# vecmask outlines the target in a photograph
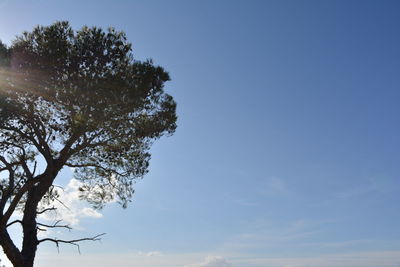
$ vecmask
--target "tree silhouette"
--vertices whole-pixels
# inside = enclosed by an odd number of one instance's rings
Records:
[[[125,207],[132,197],[134,180],[147,174],[150,158],[149,149],[153,141],[166,134],[171,135],[176,129],[176,104],[171,96],[164,92],[163,85],[170,77],[162,67],[156,66],[150,61],[137,61],[133,59],[131,46],[124,33],[111,28],[106,31],[96,27],[84,27],[77,31],[72,30],[68,22],[58,22],[46,27],[38,26],[31,32],[25,32],[16,38],[9,48],[0,43],[0,246],[15,267],[28,267],[33,265],[38,245],[46,241],[75,244],[85,240],[97,240],[99,236],[74,240],[38,239],[38,231],[49,228],[70,226],[58,224],[46,225],[37,221],[37,215],[54,210],[52,203],[58,196],[53,183],[62,168],[66,166],[75,168],[74,177],[81,182],[80,197],[98,208],[115,199]],[[22,227],[23,239],[21,249],[14,243],[8,232],[8,227],[17,223]],[[22,220],[10,221],[10,217],[18,211],[22,212]]]

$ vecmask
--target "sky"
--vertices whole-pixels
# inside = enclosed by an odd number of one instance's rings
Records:
[[[75,247],[46,244],[39,248],[35,267],[139,266],[143,267],[400,267],[400,163],[400,66],[400,1],[326,1],[280,1],[142,0],[130,1],[0,0],[0,41],[10,44],[15,36],[38,25],[47,25],[60,20],[68,20],[76,30],[85,25],[107,27],[111,26],[126,32],[136,59],[143,60],[150,58],[169,72],[172,80],[166,84],[166,90],[178,103],[178,127],[174,136],[158,140],[153,146],[149,173],[136,184],[136,192],[128,208],[124,209],[114,202],[98,212],[77,199],[78,182],[72,178],[72,170],[64,169],[57,181],[66,188],[62,197],[70,209],[63,211],[63,218],[75,228],[70,232],[53,232],[47,234],[61,238],[84,237],[106,232],[101,241],[81,243],[80,254]]]

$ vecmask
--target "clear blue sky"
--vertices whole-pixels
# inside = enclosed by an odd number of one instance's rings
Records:
[[[159,267],[173,266],[224,267],[395,267],[400,265],[400,30],[400,1],[394,1],[183,1],[56,1],[46,0],[14,1],[0,0],[0,39],[7,43],[24,30],[30,30],[37,24],[47,25],[57,20],[69,20],[75,29],[84,25],[113,26],[127,33],[137,59],[151,58],[170,72],[172,79],[166,89],[178,102],[178,128],[174,137],[160,139],[153,147],[150,173],[137,184],[135,197],[126,211],[114,204],[101,211],[103,218],[82,217],[76,231],[63,237],[88,235],[107,232],[101,243],[82,243],[80,256],[73,248],[61,247],[60,255],[52,245],[40,247],[37,258],[37,267],[63,266],[106,266],[106,262],[118,266]],[[65,170],[59,182],[67,184],[72,172]]]

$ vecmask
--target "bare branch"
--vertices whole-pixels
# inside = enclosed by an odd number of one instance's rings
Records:
[[[23,222],[20,220],[14,220],[14,221],[6,225],[7,228],[12,225],[16,223],[20,223],[22,226]]]
[[[40,214],[42,214],[48,211],[55,211],[58,209],[54,207],[50,207],[52,208],[46,208],[42,210],[37,212],[38,216]]]
[[[69,210],[72,210],[60,200],[56,197],[53,199],[56,200],[58,202],[64,207]]]
[[[23,161],[22,159],[21,164],[26,175],[28,179],[32,179],[34,178],[33,174],[30,170],[28,166],[24,160]]]
[[[73,230],[71,229],[73,228],[68,225],[62,225],[58,224],[63,220],[58,220],[52,225],[50,225],[39,223],[36,224],[43,227],[52,228],[65,228],[69,230]]]
[[[38,241],[39,244],[43,242],[49,241],[55,243],[57,247],[58,250],[59,248],[59,244],[61,243],[73,245],[77,246],[78,251],[80,254],[80,248],[78,243],[84,241],[100,241],[101,239],[100,237],[106,234],[104,233],[92,237],[84,238],[72,240],[65,240],[49,238],[46,238],[39,240]]]
[[[37,166],[37,161],[35,161],[34,163],[33,172],[32,170],[32,175],[35,175]]]
[[[3,165],[4,163],[5,167],[0,169],[1,171],[5,170],[9,170],[12,171],[12,168],[13,164],[8,162],[5,157],[1,156],[0,157],[0,161],[3,162]]]

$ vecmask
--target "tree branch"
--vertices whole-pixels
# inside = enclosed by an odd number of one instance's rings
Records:
[[[33,174],[30,170],[28,166],[24,160],[22,160],[21,163],[23,169],[28,179],[29,180],[30,180],[34,178]]]
[[[73,168],[85,168],[89,167],[98,168],[110,173],[112,173],[116,175],[122,176],[126,176],[126,174],[125,173],[121,173],[115,170],[110,168],[106,168],[100,165],[94,163],[80,164],[76,164],[68,163],[68,162],[63,165]]]
[[[63,220],[58,220],[52,225],[50,225],[39,223],[36,224],[43,227],[52,228],[65,228],[69,230],[73,229],[68,225],[59,225],[59,223]]]
[[[39,244],[43,242],[49,241],[55,243],[57,247],[58,250],[59,248],[59,244],[61,243],[73,245],[77,246],[79,254],[80,252],[80,248],[78,243],[84,241],[100,241],[101,239],[100,237],[106,234],[104,233],[92,237],[84,238],[72,240],[63,240],[59,239],[47,238],[39,240],[38,241]]]
[[[19,202],[24,194],[30,189],[37,183],[41,181],[41,178],[44,176],[40,176],[34,179],[30,180],[29,180],[23,185],[17,193],[14,198],[11,202],[7,210],[4,215],[0,218],[0,230],[2,225],[6,225],[6,223],[9,219],[13,213]]]
[[[46,208],[40,211],[37,211],[38,216],[40,214],[42,214],[48,211],[54,210],[54,211],[58,209],[54,207],[50,207],[52,208]]]
[[[6,167],[9,172],[9,182],[5,192],[2,190],[3,193],[0,200],[0,212],[2,215],[6,204],[8,200],[11,196],[14,189],[15,183],[14,171],[11,164],[7,162],[5,158],[2,156],[1,155],[0,159],[6,166]]]
[[[22,225],[23,222],[20,220],[14,220],[14,221],[6,225],[7,228],[12,225],[16,223],[20,223]]]
[[[8,131],[12,131],[17,133],[23,138],[32,142],[32,143],[38,150],[38,151],[42,153],[42,155],[46,157],[46,153],[43,149],[35,139],[34,137],[27,134],[23,132],[19,129],[15,127],[9,126],[8,127],[3,125],[2,125],[0,129],[3,129]]]

